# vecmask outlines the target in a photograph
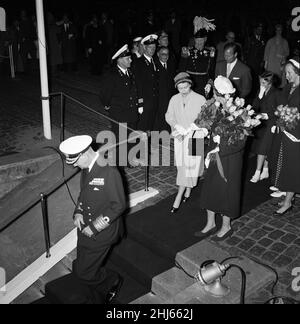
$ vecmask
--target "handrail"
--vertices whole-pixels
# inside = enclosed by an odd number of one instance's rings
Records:
[[[63,177],[55,186],[51,187],[47,191],[42,193],[37,197],[28,205],[24,207],[15,215],[9,219],[2,222],[2,226],[0,228],[0,233],[2,232],[18,220],[23,215],[34,207],[40,202],[42,211],[44,234],[46,249],[46,257],[49,258],[51,257],[50,251],[51,247],[50,232],[48,219],[47,202],[47,198],[53,193],[69,181],[73,177],[80,171],[77,170],[67,177],[63,176]],[[61,143],[64,139],[65,126],[64,122],[65,114],[65,99],[67,98],[75,102],[81,106],[81,108],[105,118],[111,122],[119,124],[118,122],[103,114],[99,112],[94,110],[76,99],[62,92],[48,94],[50,98],[60,96],[61,100],[61,110],[60,114],[61,118],[60,125],[61,128],[60,133],[60,137]],[[145,191],[149,191],[149,163],[145,164]],[[146,132],[146,139],[147,151],[149,155],[149,143],[150,132]],[[149,156],[147,158],[147,162],[149,161]],[[140,134],[137,138],[141,138]],[[131,130],[135,132],[137,130]]]

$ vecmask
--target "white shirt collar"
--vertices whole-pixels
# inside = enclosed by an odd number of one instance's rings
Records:
[[[148,56],[145,54],[144,53],[144,57],[151,63],[152,63],[153,58]]]
[[[95,158],[93,159],[89,167],[89,171],[90,173],[92,169],[96,162],[99,157],[99,152],[96,152]]]
[[[230,65],[232,69],[233,69],[236,64],[238,60],[237,58],[234,62],[227,64]]]
[[[127,75],[128,70],[123,68],[118,65],[118,67],[123,73],[123,74]]]
[[[164,62],[160,61],[161,65],[163,66],[167,66],[167,62]]]

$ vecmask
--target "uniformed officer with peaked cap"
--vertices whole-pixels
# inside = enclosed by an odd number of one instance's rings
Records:
[[[144,131],[152,131],[153,129],[156,116],[158,108],[158,76],[157,69],[156,65],[154,61],[154,56],[156,52],[157,43],[158,37],[155,33],[147,36],[142,39],[141,43],[144,47],[144,53],[142,57],[134,61],[133,70],[136,77],[138,94],[140,104],[143,105],[143,110],[138,123],[138,129]]]
[[[102,165],[103,158],[99,152],[95,152],[91,147],[92,139],[90,136],[83,136],[74,136],[61,143],[59,149],[66,157],[66,163],[82,169],[79,198],[73,216],[75,225],[78,229],[77,258],[73,265],[73,272],[80,281],[98,290],[98,288],[103,289],[105,293],[121,279],[116,273],[104,268],[103,263],[113,244],[117,242],[121,233],[122,228],[121,217],[126,208],[126,201],[121,176],[116,168]]]
[[[131,67],[132,61],[129,47],[126,43],[113,55],[112,59],[113,65],[112,69],[103,76],[100,82],[99,91],[100,101],[106,108],[108,110],[109,116],[112,119],[111,124],[111,129],[115,135],[118,143],[126,141],[129,135],[137,129],[137,125],[139,112],[139,108],[137,88],[135,76],[132,72]],[[117,166],[127,166],[127,157],[122,156],[121,160],[119,154],[120,148],[118,145],[117,158]],[[119,138],[120,131],[125,134],[125,138]],[[130,146],[127,142],[124,144]],[[124,123],[128,126],[123,126]]]

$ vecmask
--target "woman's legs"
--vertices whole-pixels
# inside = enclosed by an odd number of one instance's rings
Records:
[[[179,186],[178,193],[176,197],[175,201],[173,205],[173,207],[177,209],[177,207],[178,209],[180,205],[182,200],[183,195],[186,189],[187,188],[183,186]]]
[[[289,209],[290,209],[293,204],[293,200],[295,193],[289,192],[287,192],[286,196],[283,202],[282,203],[282,207],[275,213],[278,214],[283,214]]]
[[[186,188],[185,195],[186,198],[189,198],[191,195],[192,188]]]
[[[208,232],[212,229],[216,227],[215,216],[215,212],[207,210],[207,222],[206,227],[202,230],[202,234],[203,232],[204,234]]]
[[[267,157],[265,157],[263,169],[263,171],[260,176],[260,180],[268,179],[269,177],[269,164],[267,159],[265,158]]]
[[[250,181],[253,183],[257,183],[260,180],[261,174],[262,169],[264,164],[266,160],[266,156],[262,155],[258,155],[257,158],[257,166],[256,171],[254,175]]]
[[[222,215],[223,221],[222,226],[219,232],[218,231],[217,237],[221,238],[228,233],[231,229],[231,218],[228,217],[224,215]]]

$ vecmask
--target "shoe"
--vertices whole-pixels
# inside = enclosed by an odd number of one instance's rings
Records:
[[[214,239],[215,242],[219,242],[223,241],[228,238],[232,236],[234,232],[233,228],[232,230],[231,228],[228,232],[221,237],[216,236]]]
[[[291,211],[292,211],[293,207],[293,205],[290,206],[290,207],[286,209],[283,213],[279,213],[278,211],[274,212],[273,216],[282,216],[286,214]]]
[[[174,208],[171,209],[171,213],[174,214],[178,212],[179,210],[179,208],[172,207]]]
[[[182,201],[184,203],[185,203],[190,200],[190,197],[184,197]]]
[[[286,196],[286,192],[285,192],[278,191],[273,193],[269,196],[276,198],[279,198],[283,196]]]
[[[279,189],[274,186],[271,186],[269,189],[272,191],[277,192],[275,191],[279,191]]]
[[[277,203],[278,208],[279,207],[283,207],[284,203],[284,199],[283,201]],[[294,197],[291,201],[292,205],[293,203],[294,205],[295,199]]]
[[[194,236],[199,238],[203,238],[208,237],[215,234],[218,230],[217,227],[215,227],[213,228],[207,232],[206,233],[200,232],[202,231],[196,232],[195,231]]]
[[[264,168],[262,174],[261,172],[260,179],[261,181],[269,178],[269,169],[268,168]]]
[[[254,175],[251,179],[250,182],[255,183],[256,183],[261,180],[260,179],[261,174],[260,171],[256,171]]]
[[[105,303],[106,304],[111,304],[113,301],[118,295],[120,291],[121,287],[123,283],[123,279],[119,274],[118,277],[115,281],[113,285],[111,287],[109,291],[106,296]]]

